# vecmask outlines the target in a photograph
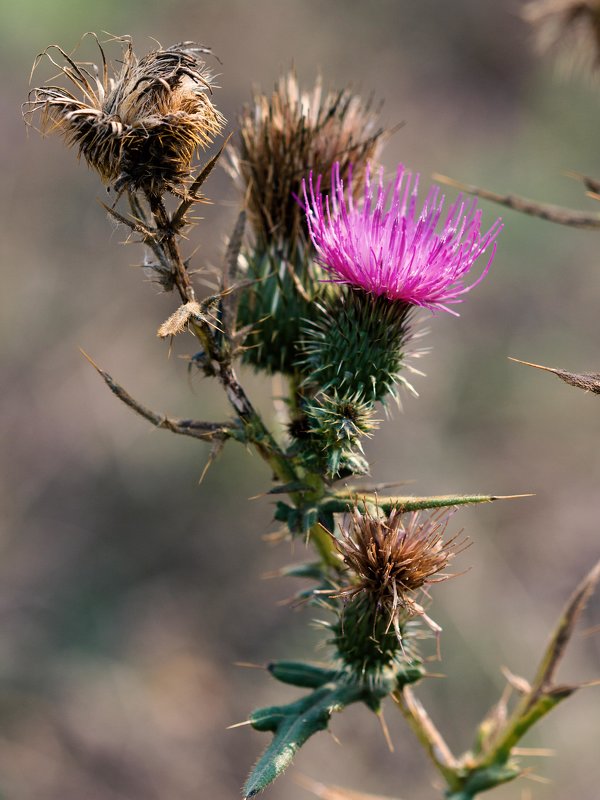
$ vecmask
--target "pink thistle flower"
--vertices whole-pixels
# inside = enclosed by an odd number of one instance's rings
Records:
[[[462,297],[482,280],[490,268],[496,249],[495,240],[503,226],[499,218],[486,233],[481,234],[481,215],[476,199],[465,200],[461,194],[448,210],[440,233],[435,233],[443,213],[444,197],[437,186],[431,187],[421,211],[417,211],[419,177],[399,165],[394,182],[384,186],[382,169],[375,184],[367,170],[363,201],[357,205],[353,200],[351,171],[346,192],[337,162],[332,169],[332,193],[324,199],[320,191],[321,176],[314,185],[312,172],[307,183],[303,181],[304,205],[309,231],[321,266],[332,275],[331,281],[358,287],[376,296],[384,296],[391,300],[456,314],[447,305],[462,302]],[[493,243],[493,250],[486,266],[475,281],[467,285],[464,278],[480,255]]]

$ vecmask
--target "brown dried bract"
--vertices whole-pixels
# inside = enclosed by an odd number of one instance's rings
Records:
[[[414,596],[418,590],[426,591],[427,584],[445,581],[453,575],[441,574],[457,553],[464,549],[466,541],[457,542],[456,536],[446,541],[444,537],[449,517],[448,511],[437,512],[425,518],[421,513],[403,514],[395,509],[386,517],[362,513],[355,509],[352,514],[349,525],[341,525],[341,539],[334,538],[334,542],[345,563],[354,575],[353,581],[336,592],[336,596],[351,598],[361,593],[371,596],[374,605],[388,615],[389,625],[396,628],[399,611],[421,615],[434,630],[440,630],[426,615]]]
[[[569,70],[578,69],[588,72],[600,71],[600,0],[533,0],[526,4],[523,15],[534,27],[538,49],[543,52],[549,51],[556,52],[564,66]]]
[[[301,193],[301,180],[311,172],[323,175],[322,190],[328,192],[331,169],[335,161],[340,161],[342,178],[347,177],[349,165],[353,164],[354,188],[360,193],[367,161],[377,158],[385,132],[378,122],[378,112],[371,101],[365,102],[348,90],[324,93],[320,79],[310,92],[301,91],[295,74],[291,72],[281,78],[271,96],[256,92],[250,105],[245,108],[239,119],[240,136],[235,150],[230,157],[230,171],[245,198],[251,224],[257,237],[263,245],[274,241],[279,246],[286,242],[293,247],[300,233],[304,230],[303,213],[296,199]]]
[[[209,99],[213,78],[201,55],[210,51],[191,42],[186,42],[151,52],[138,61],[128,37],[116,38],[122,47],[122,62],[115,75],[111,76],[103,48],[98,41],[102,64],[101,71],[96,65],[77,61],[58,46],[52,45],[37,58],[34,68],[44,56],[59,69],[59,76],[68,79],[71,86],[47,85],[31,90],[24,112],[27,121],[34,112],[40,113],[42,132],[59,132],[69,145],[75,146],[91,167],[97,170],[103,180],[118,190],[143,190],[151,194],[160,194],[166,190],[178,193],[189,178],[192,159],[197,149],[207,147],[222,130],[225,120]]]

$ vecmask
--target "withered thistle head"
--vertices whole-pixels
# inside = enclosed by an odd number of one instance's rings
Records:
[[[51,46],[37,58],[36,65],[44,55],[59,69],[59,77],[67,80],[69,86],[47,85],[32,90],[25,106],[25,116],[40,112],[42,132],[60,132],[68,145],[75,146],[90,166],[97,170],[103,181],[114,186],[115,190],[142,190],[156,195],[168,190],[179,193],[190,176],[191,163],[197,148],[206,148],[221,131],[225,120],[210,100],[212,76],[201,55],[209,51],[191,42],[180,43],[169,48],[154,50],[138,61],[128,37],[117,38],[122,46],[122,60],[112,76],[102,47],[99,43],[102,66],[76,61],[58,46]],[[58,52],[61,61],[54,60],[53,52]]]
[[[385,518],[368,512],[362,513],[355,509],[348,524],[342,526],[340,539],[335,539],[335,545],[352,574],[350,583],[339,590],[337,596],[349,599],[362,594],[387,620],[387,627],[398,629],[399,614],[405,617],[418,614],[431,624],[415,597],[418,591],[426,592],[427,585],[445,580],[452,576],[442,572],[464,546],[464,542],[458,544],[456,537],[444,541],[449,515],[447,511],[435,513],[427,517],[419,512],[404,514],[395,509]]]
[[[259,244],[275,243],[280,248],[286,241],[292,248],[305,228],[304,215],[296,199],[301,193],[301,181],[310,171],[329,176],[334,162],[339,161],[342,178],[347,175],[350,163],[354,164],[354,179],[357,192],[361,191],[367,162],[377,158],[384,134],[371,101],[365,102],[348,90],[324,93],[320,79],[310,92],[301,91],[295,74],[291,72],[281,78],[271,96],[256,92],[250,105],[244,109],[239,119],[240,134],[238,143],[230,158],[230,170],[245,198],[252,225]]]
[[[591,73],[600,71],[600,0],[532,0],[525,5],[524,16],[534,27],[538,49],[543,52],[549,51],[556,52],[563,65],[570,70],[577,69]]]

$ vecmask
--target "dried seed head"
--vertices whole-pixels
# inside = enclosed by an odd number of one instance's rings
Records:
[[[438,512],[424,519],[418,512],[407,515],[394,510],[384,518],[354,509],[348,526],[342,526],[341,539],[335,539],[336,547],[354,576],[350,584],[340,589],[337,595],[349,599],[361,594],[370,599],[372,605],[386,616],[388,627],[397,628],[400,613],[407,617],[418,613],[432,624],[415,598],[416,591],[425,591],[428,584],[444,581],[453,576],[442,573],[456,554],[464,548],[465,542],[457,542],[456,537],[443,541],[449,517],[448,511]]]
[[[189,41],[151,52],[138,61],[127,37],[118,38],[123,50],[121,68],[111,77],[102,46],[98,43],[102,61],[101,75],[96,65],[76,61],[60,48],[51,45],[36,61],[45,56],[60,70],[59,75],[71,82],[71,87],[48,85],[33,89],[25,106],[26,119],[35,112],[41,113],[41,131],[61,133],[68,145],[76,146],[91,167],[97,170],[103,180],[117,189],[143,190],[156,195],[168,190],[179,193],[190,176],[191,162],[197,148],[206,148],[222,130],[225,120],[209,99],[213,78],[200,54],[209,52]],[[54,60],[54,50],[61,56],[61,62]]]
[[[250,220],[260,245],[275,242],[278,247],[287,242],[293,247],[305,228],[302,211],[295,198],[300,196],[302,178],[311,172],[330,175],[333,163],[339,160],[342,177],[347,175],[349,164],[353,163],[356,190],[361,191],[367,161],[377,158],[385,131],[378,125],[377,112],[370,101],[366,103],[348,90],[324,93],[319,79],[311,92],[302,92],[293,72],[281,78],[271,96],[255,93],[252,103],[244,109],[239,119],[240,133],[239,142],[230,157],[230,171],[246,199]]]
[[[563,66],[569,71],[579,70],[585,72],[592,73],[600,71],[600,0],[532,0],[524,6],[524,18],[534,26],[537,46],[541,52],[556,52]]]

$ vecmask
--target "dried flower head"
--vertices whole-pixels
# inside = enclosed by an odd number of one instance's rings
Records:
[[[355,203],[352,169],[346,187],[340,166],[336,163],[332,171],[330,196],[323,197],[321,177],[303,182],[306,217],[319,262],[331,275],[333,281],[355,286],[375,295],[435,310],[451,311],[447,305],[462,302],[462,296],[480,282],[487,273],[494,257],[495,247],[483,272],[471,285],[465,285],[463,280],[476,261],[495,240],[502,226],[498,219],[486,233],[481,233],[481,215],[476,199],[465,201],[461,194],[449,208],[440,233],[435,233],[443,211],[444,199],[438,186],[431,187],[421,211],[417,211],[419,174],[414,176],[400,164],[394,182],[385,186],[381,169],[375,184],[367,170],[362,204]]]
[[[97,170],[103,180],[117,189],[141,190],[158,195],[167,189],[179,193],[190,175],[192,159],[198,147],[206,148],[222,130],[224,119],[210,101],[212,77],[201,55],[209,51],[189,41],[151,52],[138,61],[128,37],[117,38],[123,49],[121,65],[113,76],[109,76],[109,67],[102,46],[98,42],[102,63],[101,72],[96,65],[76,61],[58,46],[51,46],[37,58],[36,65],[44,55],[60,70],[59,75],[71,82],[69,87],[48,85],[33,89],[26,104],[26,117],[35,112],[41,113],[41,131],[61,133],[68,145],[74,145],[92,168]],[[63,61],[56,61],[53,54],[56,50]]]
[[[426,591],[427,585],[447,580],[451,575],[441,574],[456,554],[464,548],[465,542],[457,542],[456,537],[444,541],[449,515],[446,510],[424,518],[419,512],[404,514],[395,509],[385,518],[355,509],[352,514],[349,525],[342,525],[340,539],[334,539],[337,549],[353,575],[351,582],[335,594],[348,600],[360,594],[367,596],[373,606],[386,617],[388,628],[394,627],[399,636],[399,617],[402,612],[407,617],[418,614],[436,631],[439,627],[429,619],[414,596],[419,590]]]
[[[368,160],[377,158],[385,131],[378,124],[376,110],[370,101],[365,102],[348,90],[324,93],[319,79],[311,92],[302,92],[293,72],[281,78],[270,97],[259,92],[255,93],[252,104],[245,108],[239,119],[240,135],[238,144],[231,156],[230,171],[245,197],[252,226],[259,243],[264,245],[274,241],[280,247],[285,241],[294,245],[301,231],[305,229],[302,213],[294,197],[300,194],[302,177],[310,171],[329,174],[334,161],[338,161],[341,176],[346,176],[350,163],[354,164],[355,184],[359,190]]]
[[[524,7],[523,15],[534,27],[537,47],[542,52],[556,52],[563,66],[570,70],[579,69],[585,72],[597,72],[600,68],[600,0],[533,0]]]

